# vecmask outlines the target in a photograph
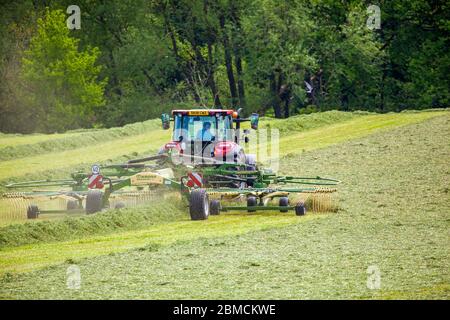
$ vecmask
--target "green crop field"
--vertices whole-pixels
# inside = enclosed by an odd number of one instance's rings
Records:
[[[205,221],[190,221],[186,204],[177,194],[169,194],[142,207],[113,210],[89,216],[65,217],[43,221],[21,222],[0,218],[0,298],[5,299],[80,299],[114,298],[177,299],[348,299],[450,299],[450,111],[434,111],[393,113],[386,114],[330,112],[292,117],[287,120],[262,119],[260,128],[280,128],[280,172],[284,174],[332,176],[344,182],[338,187],[339,211],[334,213],[311,213],[299,218],[292,213],[266,212],[251,213],[231,212],[211,217]],[[60,178],[77,168],[86,168],[93,163],[114,162],[141,155],[153,154],[170,137],[170,133],[161,130],[156,119],[120,128],[101,130],[86,130],[50,135],[0,135],[0,184],[25,179]],[[68,289],[66,283],[67,267],[74,264],[81,268],[81,289]],[[370,266],[380,271],[380,289],[369,289],[367,285]]]

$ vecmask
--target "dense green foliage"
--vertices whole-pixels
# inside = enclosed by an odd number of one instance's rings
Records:
[[[243,107],[246,113],[254,111],[278,117],[335,109],[343,110],[394,111],[448,106],[450,96],[449,9],[448,1],[430,0],[400,0],[367,2],[360,0],[339,1],[327,0],[288,0],[280,2],[265,0],[144,0],[76,1],[81,10],[81,30],[67,30],[63,13],[72,2],[67,0],[49,0],[42,4],[29,0],[1,3],[0,48],[0,131],[8,132],[57,131],[79,127],[112,126],[154,118],[173,107],[211,106],[224,107]],[[367,10],[371,3],[381,8],[381,24],[379,29],[368,28],[372,12]],[[51,27],[59,41],[48,43]]]
[[[95,48],[81,52],[77,50],[79,40],[68,35],[70,31],[64,23],[65,15],[61,10],[51,11],[47,9],[44,18],[39,18],[37,33],[31,39],[30,45],[23,59],[23,75],[28,85],[28,90],[24,92],[29,96],[25,101],[33,114],[33,120],[36,124],[36,129],[45,131],[71,129],[82,126],[85,122],[92,123],[91,119],[94,115],[94,108],[103,105],[103,94],[105,82],[98,83],[97,78],[101,68],[94,65],[99,55],[99,50]]]

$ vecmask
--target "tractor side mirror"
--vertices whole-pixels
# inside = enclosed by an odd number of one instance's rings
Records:
[[[259,115],[255,113],[252,113],[252,115],[250,117],[251,128],[255,130],[257,130],[258,127]]]
[[[166,130],[170,129],[170,116],[168,114],[164,113],[161,115],[162,127],[165,131]]]

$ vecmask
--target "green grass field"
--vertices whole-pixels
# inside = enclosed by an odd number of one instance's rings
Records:
[[[172,198],[143,207],[117,210],[86,217],[77,217],[9,225],[0,228],[0,299],[118,298],[175,299],[348,299],[448,299],[450,295],[450,164],[450,113],[446,111],[378,114],[332,112],[292,118],[287,129],[286,120],[262,120],[261,125],[281,128],[281,172],[287,174],[332,176],[344,181],[338,192],[340,209],[337,213],[309,214],[303,217],[275,212],[249,214],[233,212],[211,217],[207,221],[193,222],[189,220],[185,203]],[[121,159],[127,154],[146,154],[157,149],[170,136],[152,125],[144,132],[138,130],[131,135],[121,135],[98,144],[106,153],[93,152],[95,146],[77,145],[72,148],[54,143],[49,150],[40,150],[47,138],[54,141],[67,137],[50,135],[35,135],[32,149],[40,152],[26,155],[22,136],[0,135],[0,148],[7,141],[10,154],[16,154],[17,158],[0,160],[0,182],[31,176],[36,178],[63,175],[72,168],[98,162]],[[73,263],[81,269],[82,285],[78,291],[66,287],[66,269]],[[380,270],[381,287],[377,290],[367,289],[368,266],[374,266]],[[68,134],[96,134],[82,131]]]

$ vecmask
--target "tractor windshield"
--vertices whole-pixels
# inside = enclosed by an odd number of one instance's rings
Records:
[[[212,116],[195,116],[176,114],[174,117],[174,124],[173,141],[200,141],[198,140],[207,141],[216,141],[231,140],[232,133],[230,129],[232,128],[232,123],[230,116],[217,114]]]

